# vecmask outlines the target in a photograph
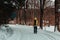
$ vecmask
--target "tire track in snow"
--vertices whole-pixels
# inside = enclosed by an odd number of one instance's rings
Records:
[[[59,40],[60,38],[59,39],[60,35],[58,34],[57,34],[54,32],[44,31],[56,38],[56,40]]]
[[[54,35],[55,33],[55,35],[60,37],[60,35],[54,32],[53,34],[53,32],[45,31],[46,32],[47,32]]]
[[[40,36],[42,39],[42,37],[46,39],[47,38],[50,40],[57,40],[52,36],[50,35],[45,33],[44,31],[43,33],[39,32],[41,33],[37,36]],[[25,36],[26,35],[26,37],[31,37],[28,35],[32,35],[33,36],[32,39],[34,40],[34,39],[37,34],[34,36],[35,35],[29,32],[30,33],[26,33],[28,34],[24,33],[26,32],[28,31],[24,30],[20,30],[22,31],[21,38],[21,40],[23,40],[22,37],[24,38]],[[31,31],[30,29],[29,31]],[[23,32],[24,31],[25,31],[25,32]]]
[[[47,32],[41,31],[43,32],[39,31],[42,35],[44,35],[51,40],[55,40],[57,39],[52,36],[53,35],[47,34]]]
[[[56,40],[54,37],[48,34],[44,33],[41,34],[45,36],[48,38],[50,39],[48,40]]]
[[[30,31],[32,30],[27,31],[30,32],[28,33],[24,33],[27,32],[26,30],[22,29],[21,32],[21,36],[20,40],[23,40],[26,36],[26,38],[30,38],[30,39],[34,40],[38,39],[35,37],[38,36],[42,38],[43,36],[45,40],[46,39],[48,38],[49,40],[49,38],[45,36],[42,34],[43,35],[40,34],[38,35],[31,32],[28,31]],[[33,36],[33,37],[32,38],[32,36]],[[22,39],[22,37],[23,37],[23,38]]]

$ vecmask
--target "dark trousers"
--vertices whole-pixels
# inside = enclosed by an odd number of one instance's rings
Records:
[[[37,33],[37,26],[34,26],[34,33]]]

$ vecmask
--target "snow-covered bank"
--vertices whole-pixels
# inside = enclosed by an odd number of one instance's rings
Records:
[[[6,24],[10,27],[15,28],[31,28],[35,26],[24,25],[14,24]],[[54,27],[56,26],[51,26],[47,27],[49,26],[45,26],[44,25],[43,30],[47,31],[54,32]],[[37,26],[38,29],[41,29],[39,28],[41,27]],[[57,28],[56,27],[56,32],[58,32]]]
[[[42,28],[44,29],[43,30],[47,31],[54,32],[54,30],[55,26],[49,26],[51,27],[46,26]],[[58,32],[57,27],[55,32]]]
[[[22,27],[20,28],[24,27],[22,28],[26,27],[24,28],[31,28],[35,26],[24,25],[14,24],[15,25],[11,24],[7,24],[11,27],[18,28]],[[47,27],[49,26],[45,26],[44,25],[43,30],[47,31],[54,32],[54,27],[56,26],[51,26]],[[41,29],[39,28],[41,27],[37,26],[38,29]],[[58,32],[57,28],[56,27],[56,32]]]
[[[54,32],[54,26],[49,26],[51,27],[46,26],[42,28],[44,29],[43,30]]]

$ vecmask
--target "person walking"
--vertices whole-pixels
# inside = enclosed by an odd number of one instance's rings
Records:
[[[37,33],[37,27],[38,21],[36,17],[34,19],[34,33]]]

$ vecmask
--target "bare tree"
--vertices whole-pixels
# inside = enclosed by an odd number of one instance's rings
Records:
[[[60,5],[59,0],[55,0],[55,27],[54,31],[55,33],[57,27],[59,31],[59,15],[58,11],[59,7],[58,9],[59,4],[58,6],[59,3]]]
[[[46,0],[40,0],[40,28],[43,29],[43,17],[44,9],[44,5]]]

